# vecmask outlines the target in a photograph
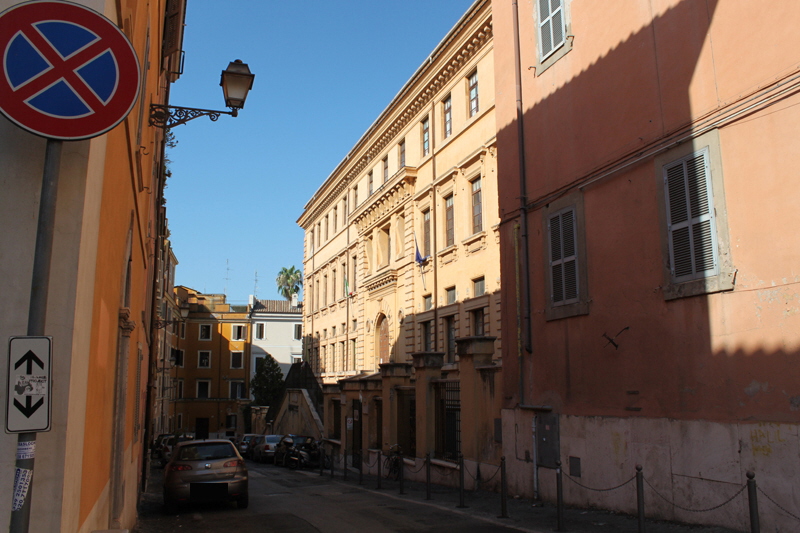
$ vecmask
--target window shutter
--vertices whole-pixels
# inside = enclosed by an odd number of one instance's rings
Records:
[[[553,216],[549,220],[550,244],[551,256],[550,260],[551,276],[551,298],[553,305],[558,305],[577,302],[579,297],[578,274],[577,241],[576,234],[574,209],[570,208]]]
[[[539,27],[541,51],[541,59],[543,60],[564,43],[565,35],[565,28],[563,10],[563,0],[539,0]]]
[[[164,29],[163,52],[163,57],[167,57],[182,50],[185,9],[186,4],[185,0],[168,0],[167,3]]]
[[[670,265],[674,281],[678,282],[715,275],[718,269],[716,234],[707,150],[684,158],[665,167],[664,174],[667,208],[670,261]]]

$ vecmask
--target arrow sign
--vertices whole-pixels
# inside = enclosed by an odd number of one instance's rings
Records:
[[[14,368],[16,369],[24,363],[27,363],[26,370],[26,374],[31,374],[33,368],[32,366],[34,362],[44,371],[44,364],[36,355],[33,351],[29,350],[15,365]]]
[[[30,433],[50,430],[51,392],[52,387],[51,372],[51,352],[52,338],[30,336],[26,337],[12,337],[9,342],[6,413],[6,433]]]
[[[31,396],[26,396],[26,404],[22,405],[19,401],[15,399],[14,402],[15,407],[27,418],[29,418],[44,404],[44,399],[40,398],[36,403],[32,405],[32,400]]]

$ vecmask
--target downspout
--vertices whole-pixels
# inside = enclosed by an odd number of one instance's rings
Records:
[[[436,225],[437,217],[436,208],[437,204],[436,185],[437,176],[436,171],[435,118],[435,102],[432,101],[429,117],[430,131],[429,143],[430,142],[432,172],[432,189],[431,216],[433,223],[432,234],[431,236],[432,242],[431,246],[433,278],[432,299],[434,315],[433,326],[433,334],[434,338],[433,347],[433,351],[437,351],[438,345],[438,278],[437,236]]]
[[[519,394],[519,405],[525,405],[525,389],[523,352],[519,342],[524,340],[524,348],[529,355],[533,356],[532,337],[530,281],[529,246],[527,211],[528,200],[527,196],[525,147],[524,130],[524,115],[521,68],[521,52],[519,26],[519,9],[517,0],[512,0],[512,20],[514,49],[515,88],[519,175],[520,221],[521,239],[521,257],[515,257],[515,269],[522,269],[522,288],[518,275],[516,280],[517,302],[518,317],[522,310],[522,323],[518,320]],[[533,485],[534,499],[539,500],[539,488],[537,447],[535,431],[536,425],[535,414],[532,425],[533,453]],[[517,236],[515,227],[515,252],[519,254],[517,247]],[[522,294],[522,309],[520,309],[520,290]],[[531,361],[531,373],[533,373],[533,361]],[[530,387],[534,385],[531,379]],[[524,328],[524,339],[522,332]]]

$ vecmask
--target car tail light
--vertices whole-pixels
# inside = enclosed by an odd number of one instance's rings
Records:
[[[192,470],[192,468],[190,465],[182,464],[171,464],[169,468],[170,471],[185,471]]]
[[[235,459],[237,460],[232,460],[227,462],[222,466],[226,467],[244,467],[245,465],[244,461],[239,459]]]

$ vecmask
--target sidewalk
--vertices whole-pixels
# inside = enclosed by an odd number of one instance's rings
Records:
[[[398,481],[382,478],[381,489],[377,489],[377,477],[365,474],[360,485],[358,470],[348,468],[347,479],[343,477],[343,471],[338,469],[333,479],[338,482],[372,491],[379,492],[396,499],[430,505],[456,512],[461,512],[504,527],[535,533],[549,533],[557,530],[558,522],[557,509],[555,504],[513,498],[509,497],[506,504],[506,518],[501,518],[502,511],[501,496],[497,493],[480,490],[464,492],[463,501],[464,507],[460,506],[461,496],[458,488],[435,485],[431,487],[431,500],[427,499],[426,483],[417,481],[413,482],[405,481],[403,489],[404,494],[400,494]],[[563,516],[563,531],[585,533],[596,532],[635,533],[639,532],[637,516],[595,509],[565,508]],[[646,533],[742,533],[728,528],[692,525],[646,519]],[[329,469],[322,477],[328,482],[331,478]]]

